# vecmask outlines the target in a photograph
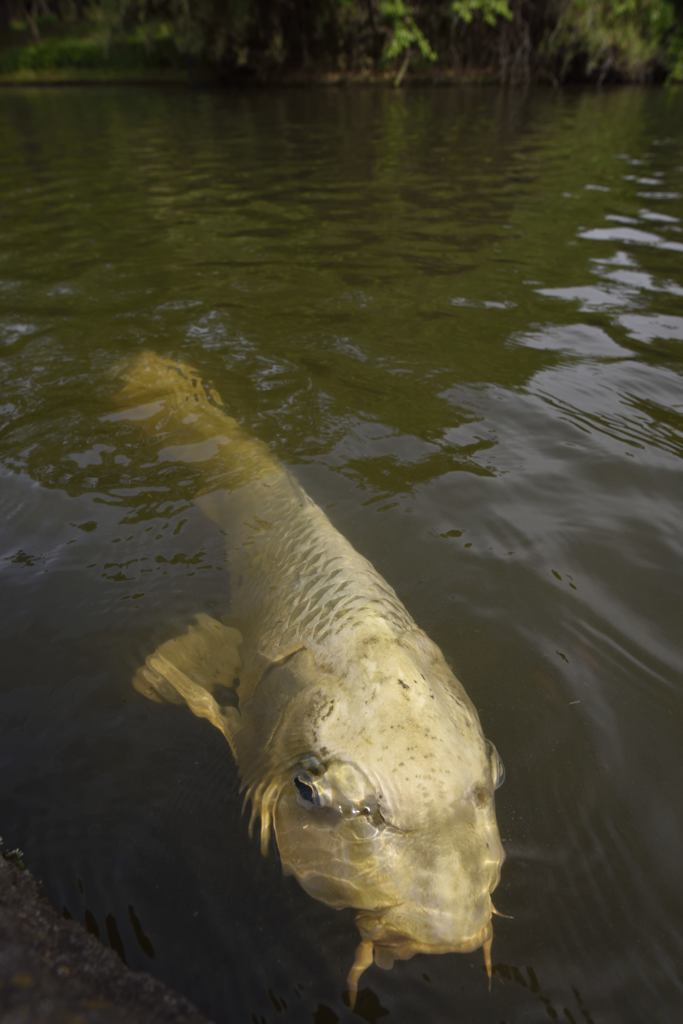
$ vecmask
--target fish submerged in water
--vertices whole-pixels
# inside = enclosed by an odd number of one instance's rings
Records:
[[[476,710],[438,648],[414,622],[393,590],[344,538],[265,445],[244,433],[190,367],[147,353],[128,366],[119,400],[122,418],[134,420],[159,441],[162,458],[193,462],[201,480],[197,504],[225,530],[233,589],[234,629],[201,613],[184,635],[167,641],[145,660],[134,681],[137,688],[151,698],[181,701],[222,731],[233,752],[265,853],[273,830],[282,864],[311,896],[335,908],[354,907],[361,940],[348,976],[349,1001],[354,1006],[360,977],[373,961],[385,968],[416,954],[483,951],[487,973],[491,977],[492,901],[504,857],[495,816],[494,793],[504,774],[495,748],[484,738]]]

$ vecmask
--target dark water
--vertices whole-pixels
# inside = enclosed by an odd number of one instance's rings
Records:
[[[229,751],[218,733],[180,708],[148,704],[129,687],[138,659],[198,611],[225,612],[228,588],[220,536],[191,505],[191,480],[152,457],[135,433],[108,418],[116,384],[110,369],[145,347],[190,360],[219,388],[230,411],[273,447],[352,542],[373,561],[457,668],[508,768],[497,809],[508,857],[496,903],[515,918],[496,924],[493,992],[487,993],[480,956],[423,957],[364,975],[357,1013],[370,1022],[665,1022],[677,1020],[683,1004],[681,922],[681,509],[683,289],[683,93],[630,90],[605,93],[333,92],[237,95],[115,90],[15,91],[0,93],[0,638],[0,834],[20,848],[52,899],[139,967],[167,980],[218,1021],[350,1021],[341,993],[356,941],[352,917],[314,903],[248,840]]]

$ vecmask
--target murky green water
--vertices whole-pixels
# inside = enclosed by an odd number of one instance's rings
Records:
[[[365,975],[357,1013],[367,1020],[450,1022],[668,1022],[681,1006],[680,639],[683,280],[683,96],[680,91],[512,94],[450,91],[220,94],[75,89],[0,93],[0,637],[0,835],[21,849],[53,900],[121,951],[129,964],[165,978],[218,1021],[332,1021],[352,1019],[341,997],[356,938],[351,916],[314,903],[248,840],[229,751],[217,732],[179,708],[148,704],[129,687],[139,657],[199,610],[224,613],[229,589],[220,537],[190,504],[192,482],[170,464],[156,461],[134,432],[108,418],[116,384],[110,372],[125,357],[149,347],[193,362],[220,390],[230,411],[275,449],[355,546],[372,560],[457,668],[508,768],[497,809],[508,856],[496,903],[515,918],[497,922],[493,992],[487,993],[480,955],[420,958]]]

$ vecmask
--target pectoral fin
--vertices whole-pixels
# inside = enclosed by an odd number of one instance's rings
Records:
[[[240,632],[201,612],[184,633],[166,641],[147,657],[144,664],[135,674],[133,685],[142,694],[152,700],[186,704],[195,715],[205,718],[224,734],[234,753],[234,734],[238,713],[236,709],[236,682],[240,666],[239,648],[241,640]],[[222,699],[220,703],[216,698],[217,688],[222,688]]]

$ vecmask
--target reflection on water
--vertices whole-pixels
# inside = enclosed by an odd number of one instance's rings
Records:
[[[19,847],[57,905],[89,923],[136,968],[153,970],[218,1019],[351,1020],[341,995],[354,941],[351,919],[314,904],[248,841],[233,767],[218,735],[173,707],[150,707],[129,688],[139,658],[200,610],[222,615],[228,589],[221,539],[191,505],[193,479],[186,467],[159,460],[132,425],[112,419],[113,366],[145,347],[188,360],[216,385],[231,412],[287,462],[340,530],[377,565],[418,621],[453,660],[509,770],[497,807],[508,859],[496,904],[515,918],[497,925],[491,995],[478,957],[420,958],[365,975],[356,1012],[365,1020],[461,1020],[665,1021],[680,1004],[678,745],[681,717],[679,630],[683,167],[680,94],[633,89],[605,94],[523,95],[474,92],[217,94],[103,90],[12,91],[0,96],[0,184],[4,201],[0,259],[0,482],[3,672],[0,687],[0,834]]]

